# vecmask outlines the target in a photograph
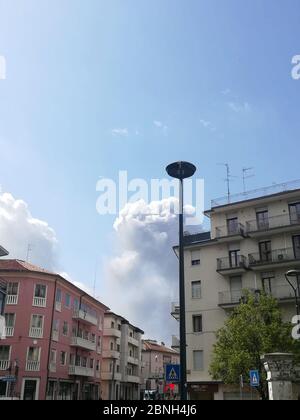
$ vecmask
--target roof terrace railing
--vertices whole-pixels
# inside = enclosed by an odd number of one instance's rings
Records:
[[[300,189],[300,180],[296,180],[294,181],[290,181],[285,183],[277,184],[268,187],[252,190],[246,192],[235,194],[228,196],[218,198],[211,201],[211,207],[213,208],[226,205],[248,200],[262,197],[279,193],[284,192]]]

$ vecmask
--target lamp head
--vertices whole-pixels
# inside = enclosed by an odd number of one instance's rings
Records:
[[[192,177],[196,171],[197,168],[192,164],[188,162],[183,161],[179,161],[171,164],[167,166],[166,170],[169,176],[178,179],[182,180],[186,178]]]

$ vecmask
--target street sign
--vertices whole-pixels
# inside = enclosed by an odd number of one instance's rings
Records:
[[[260,376],[258,370],[252,370],[254,371],[250,371],[250,383],[251,387],[259,387],[260,383]]]
[[[166,365],[166,382],[171,382],[173,383],[180,382],[180,365],[175,365],[169,364],[171,365]]]
[[[0,382],[7,382],[11,383],[16,382],[16,377],[12,376],[7,376],[3,377],[0,377]]]

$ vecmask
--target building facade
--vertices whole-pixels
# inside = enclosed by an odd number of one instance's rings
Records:
[[[3,316],[4,312],[5,299],[6,293],[6,282],[5,280],[0,278],[0,317]],[[6,251],[1,245],[0,248],[0,257],[3,257],[8,255],[8,251]],[[2,331],[0,331],[0,339],[2,335]]]
[[[286,271],[300,268],[300,190],[285,186],[282,191],[273,193],[272,189],[256,191],[253,197],[244,195],[232,197],[230,202],[224,200],[213,202],[211,209],[204,213],[210,218],[211,232],[185,236],[186,323],[187,331],[187,375],[190,399],[239,399],[239,389],[214,382],[209,374],[209,370],[216,331],[222,328],[229,313],[241,301],[245,289],[259,293],[263,291],[276,297],[281,306],[284,320],[290,322],[295,314],[295,297],[292,289],[285,280]],[[172,310],[173,316],[178,319],[179,306],[174,304]],[[244,398],[254,398],[246,388]]]
[[[139,400],[141,388],[141,362],[142,340],[143,331],[132,325],[124,318],[112,312],[106,312],[104,320],[103,355],[103,361],[101,374],[102,384],[102,400]]]
[[[159,344],[157,341],[151,340],[144,340],[143,342],[142,363],[143,361],[142,374],[145,391],[155,391],[157,399],[162,399],[169,396],[170,398],[178,395],[178,387],[177,383],[172,389],[168,387],[165,376],[165,370],[166,366],[171,364],[176,365],[180,364],[180,356],[178,352],[168,347],[163,343]]]
[[[60,276],[24,262],[16,260],[0,260],[0,277],[6,280],[7,286],[6,304],[4,310],[6,325],[6,339],[0,341],[0,376],[11,378],[8,382],[0,381],[0,398],[19,398],[23,400],[54,400],[99,399],[101,391],[101,378],[100,374],[102,359],[101,351],[103,336],[104,313],[108,308]]]

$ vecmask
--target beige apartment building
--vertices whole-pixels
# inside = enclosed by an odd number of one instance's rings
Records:
[[[139,400],[142,380],[141,375],[141,363],[142,341],[142,335],[145,333],[140,329],[132,325],[124,318],[112,312],[106,312],[104,319],[103,344],[101,377],[102,381],[102,400]]]
[[[166,346],[165,343],[159,343],[154,340],[143,340],[142,363],[142,367],[143,389],[146,391],[155,391],[156,397],[161,399],[165,396],[173,396],[178,395],[178,385],[174,383],[174,390],[166,389],[168,384],[166,383],[165,376],[165,366],[171,364],[175,365],[180,364],[180,354],[175,350]]]
[[[282,309],[284,319],[289,322],[296,313],[294,292],[285,280],[285,271],[300,268],[300,191],[299,184],[275,186],[269,188],[214,201],[210,209],[204,213],[210,219],[211,231],[198,234],[185,236],[186,325],[187,331],[187,376],[190,399],[239,399],[239,390],[213,381],[209,374],[209,370],[216,331],[222,327],[229,312],[240,303],[244,290],[263,291],[271,294],[278,299]],[[171,314],[178,319],[179,306],[174,303]],[[244,398],[251,398],[250,391],[244,390]]]

